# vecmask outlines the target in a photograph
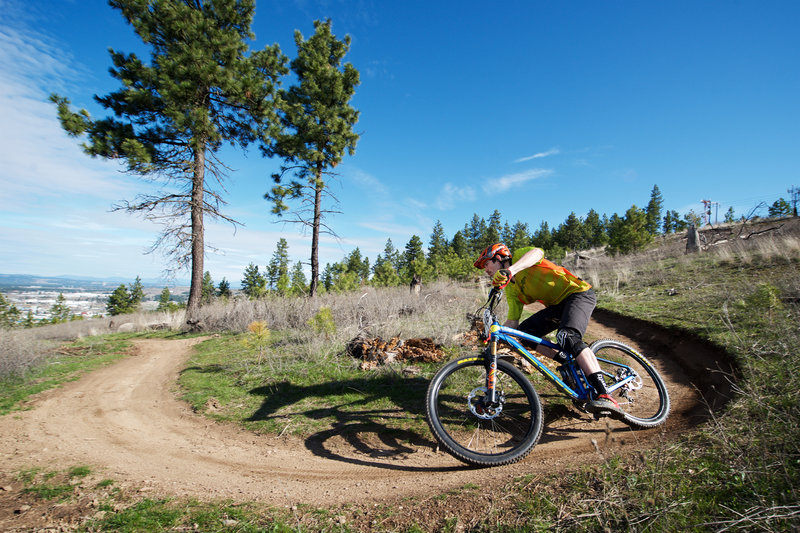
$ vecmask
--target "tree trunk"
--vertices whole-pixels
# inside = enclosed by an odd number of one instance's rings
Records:
[[[191,328],[196,328],[199,320],[198,313],[202,296],[202,287],[204,271],[204,236],[203,209],[205,158],[205,143],[199,143],[194,156],[194,172],[191,197],[191,255],[192,259],[190,291],[186,311],[186,322]]]
[[[321,201],[324,184],[321,179],[321,168],[318,167],[315,185],[314,216],[312,230],[311,272],[311,279],[309,291],[310,297],[314,297],[317,291],[319,274],[319,263],[318,259],[319,241],[319,235],[321,219]]]

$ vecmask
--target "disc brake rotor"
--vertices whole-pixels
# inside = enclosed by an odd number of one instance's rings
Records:
[[[475,417],[485,420],[495,419],[502,412],[503,406],[502,401],[497,402],[495,405],[489,406],[485,406],[483,402],[485,395],[489,390],[485,387],[478,387],[469,393],[467,400],[469,409]],[[498,398],[502,397],[498,392]]]

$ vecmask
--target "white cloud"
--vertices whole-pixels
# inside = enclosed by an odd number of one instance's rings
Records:
[[[443,187],[435,201],[435,206],[441,210],[449,210],[454,208],[457,203],[474,201],[476,197],[475,189],[470,186],[457,186],[451,183],[446,183]]]
[[[114,200],[128,193],[127,180],[119,174],[117,164],[90,158],[82,152],[76,139],[69,138],[61,128],[56,116],[56,108],[48,99],[48,91],[63,87],[63,81],[75,76],[70,58],[62,56],[58,49],[33,32],[2,26],[0,30],[0,110],[0,160],[4,162],[0,168],[0,199],[6,208],[26,209],[36,198],[73,193]]]
[[[553,148],[544,152],[540,152],[533,155],[520,158],[514,161],[516,163],[524,162],[532,160],[560,154],[560,149],[557,148]]]
[[[371,174],[355,167],[348,166],[346,169],[346,178],[351,181],[356,185],[376,195],[385,196],[388,192],[386,187],[378,178]]]
[[[492,180],[484,185],[483,189],[485,193],[491,195],[505,192],[510,189],[528,182],[532,180],[550,175],[554,172],[549,169],[533,169],[527,171],[506,175],[496,179]]]

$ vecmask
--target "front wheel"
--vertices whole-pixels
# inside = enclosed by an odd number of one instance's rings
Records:
[[[612,340],[597,340],[590,347],[596,356],[606,380],[610,395],[618,402],[623,414],[623,421],[632,426],[646,428],[658,426],[667,419],[670,408],[670,402],[665,383],[655,368],[647,359],[632,348],[620,342]]]
[[[496,402],[490,405],[486,400],[486,358],[482,355],[464,357],[451,361],[439,370],[430,383],[426,398],[427,421],[438,442],[453,456],[469,464],[477,466],[497,466],[517,462],[526,456],[538,441],[542,432],[542,408],[538,395],[530,382],[523,373],[507,361],[499,360],[496,375]]]

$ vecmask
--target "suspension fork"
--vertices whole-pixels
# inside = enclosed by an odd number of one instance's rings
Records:
[[[486,386],[487,392],[485,398],[488,406],[496,403],[497,399],[496,387],[497,359],[497,340],[492,338],[486,351],[487,356],[485,361],[486,371]]]

